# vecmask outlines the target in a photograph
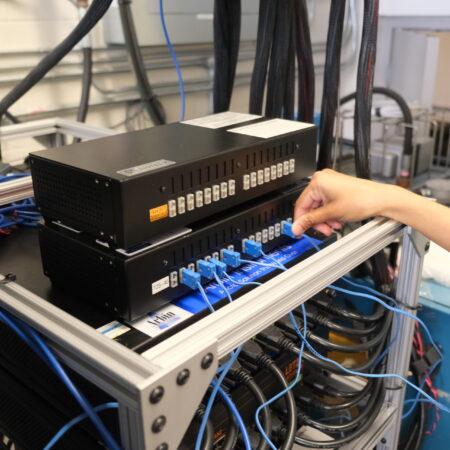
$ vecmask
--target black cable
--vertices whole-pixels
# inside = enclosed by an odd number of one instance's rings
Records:
[[[308,308],[306,311],[307,319],[312,321],[314,324],[322,326],[328,329],[336,332],[342,334],[353,337],[357,337],[366,336],[371,334],[377,330],[378,325],[375,321],[375,324],[366,324],[367,326],[363,328],[353,328],[344,326],[336,323],[331,320],[326,316],[317,312],[313,312]]]
[[[332,0],[330,10],[326,49],[326,55],[324,75],[320,125],[320,142],[318,160],[318,170],[332,167],[332,153],[333,133],[338,102],[340,73],[340,62],[342,42],[342,38],[346,4],[346,0]]]
[[[288,44],[289,48],[288,53],[288,63],[286,71],[286,79],[284,83],[285,87],[282,117],[288,120],[293,120],[295,115],[295,56],[296,52],[295,45],[295,31],[293,19],[294,15],[291,19],[292,24],[291,27],[291,36],[290,40]]]
[[[318,377],[315,373],[313,377],[306,375],[302,380],[305,385],[311,388],[316,392],[323,395],[334,397],[341,399],[352,399],[361,394],[361,390],[355,391],[343,391],[330,385],[327,383],[322,383],[318,381]]]
[[[210,419],[208,418],[205,431],[202,442],[202,450],[212,450],[214,443],[214,427]],[[205,410],[203,406],[202,406],[196,411],[195,418],[198,422],[201,422],[205,414]]]
[[[347,319],[365,323],[378,321],[384,316],[386,311],[381,305],[377,305],[374,313],[370,315],[363,315],[353,311],[350,311],[340,306],[327,301],[322,298],[317,298],[313,297],[310,301],[315,305],[333,314]]]
[[[82,51],[83,55],[83,65],[82,86],[82,90],[81,94],[80,103],[77,114],[77,122],[85,122],[87,116],[89,105],[90,92],[92,83],[92,67],[93,63],[92,58],[92,47],[83,47]],[[80,142],[81,138],[74,138],[74,143]]]
[[[267,400],[262,390],[251,376],[243,368],[237,369],[232,368],[229,372],[230,377],[242,384],[245,385],[255,398],[259,406],[265,404]],[[270,409],[267,404],[262,410],[262,426],[265,434],[270,439],[272,432],[272,419]],[[261,435],[260,441],[256,450],[266,450],[270,447],[267,441]]]
[[[274,31],[276,16],[276,8],[277,0],[260,0],[258,26],[256,46],[255,59],[250,88],[250,94],[249,113],[261,115],[269,60],[271,49]]]
[[[362,38],[358,65],[357,84],[355,103],[354,134],[355,144],[355,153],[356,175],[361,178],[370,179],[369,151],[370,149],[370,130],[372,99],[373,81],[375,65],[378,23],[378,14],[379,0],[364,0],[364,12]]]
[[[354,353],[363,352],[371,350],[374,346],[378,345],[384,339],[388,333],[390,328],[391,319],[389,317],[389,313],[392,317],[393,312],[389,311],[386,315],[385,320],[378,332],[373,338],[367,341],[361,343],[348,345],[339,344],[339,343],[332,342],[315,334],[309,330],[307,332],[307,336],[308,340],[330,351],[335,351],[349,353]]]
[[[60,44],[48,54],[0,101],[0,117],[2,117],[11,106],[37,83],[56,65],[71,51],[74,46],[80,42],[82,38],[88,34],[97,23],[104,15],[113,0],[94,0],[84,16],[78,24]]]
[[[323,411],[337,411],[347,409],[355,405],[360,402],[368,395],[373,391],[373,379],[369,379],[366,385],[358,394],[354,396],[349,400],[345,402],[335,404],[331,404],[325,403],[316,398],[311,404],[316,409]],[[331,392],[327,392],[326,394],[331,397],[333,396]]]
[[[378,415],[384,404],[384,395],[383,382],[376,396],[376,400],[370,412],[372,412],[355,431],[342,438],[325,441],[315,441],[300,437],[295,437],[295,443],[310,448],[339,448],[343,446],[364,434],[373,424],[373,422]]]
[[[215,113],[229,110],[236,70],[239,51],[241,20],[241,0],[215,0],[214,5],[214,68],[213,100]]]
[[[166,123],[164,110],[161,104],[155,95],[150,84],[140,49],[131,9],[131,4],[132,0],[120,0],[118,1],[122,27],[127,51],[129,55],[137,83],[140,94],[141,100],[149,116],[156,126]]]
[[[312,123],[314,114],[315,88],[315,77],[312,46],[306,0],[299,0],[295,2],[295,30],[298,73],[298,119],[301,121]]]
[[[357,427],[369,417],[373,413],[372,409],[376,402],[377,398],[382,386],[382,379],[376,379],[375,383],[374,392],[365,406],[362,412],[355,418],[345,423],[341,424],[329,424],[314,420],[309,417],[304,413],[300,413],[300,417],[306,424],[326,433],[336,433],[347,432],[352,430]]]
[[[270,357],[262,351],[261,347],[255,341],[249,341],[244,344],[244,348],[240,355],[240,357],[249,362],[258,365],[259,367],[268,369],[275,376],[283,391],[289,387],[283,373]],[[285,440],[280,449],[285,450],[292,449],[297,429],[297,411],[294,396],[292,390],[288,390],[284,396],[286,406],[288,422]]]
[[[413,118],[412,113],[405,99],[397,92],[389,88],[379,87],[373,87],[373,93],[383,95],[395,101],[401,110],[403,117],[403,121],[406,125],[404,135],[403,155],[411,157],[413,152]],[[340,103],[342,105],[356,98],[356,92],[354,92],[341,98]],[[409,172],[411,168],[406,168]]]
[[[286,86],[287,74],[289,66],[289,57],[290,43],[292,39],[291,29],[293,24],[293,19],[294,5],[293,0],[287,0],[282,2],[278,1],[276,5],[276,20],[275,25],[271,59],[269,65],[269,70],[267,86],[267,94],[265,115],[268,117],[282,117],[283,111],[283,106],[286,93]]]
[[[283,331],[287,332],[286,337],[278,330],[282,337],[278,336],[271,338],[271,342],[267,342],[271,345],[298,354],[299,349],[290,339],[297,341],[298,337],[294,329],[288,329],[287,321],[277,321],[275,325],[282,327]],[[304,361],[322,369],[344,376],[350,376],[347,372],[337,367],[333,364],[325,361],[307,352],[303,352],[303,357]],[[351,367],[352,371],[364,372],[371,369],[384,348],[384,344],[382,341],[378,346],[374,348],[372,353],[371,353],[366,361],[356,366]],[[261,333],[257,336],[266,337],[268,336]]]
[[[238,429],[235,423],[233,418],[229,418],[229,424],[226,436],[222,446],[222,450],[230,450],[234,449],[237,441],[238,435]]]

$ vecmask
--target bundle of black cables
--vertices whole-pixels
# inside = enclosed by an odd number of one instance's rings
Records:
[[[8,108],[12,105],[36,84],[55,66],[85,37],[105,14],[113,0],[94,0],[85,15],[67,37],[53,50],[48,54],[0,101],[0,119],[7,112]]]
[[[264,94],[267,80],[267,89],[265,115],[269,117],[282,117],[286,119],[293,119],[295,112],[295,55],[297,55],[298,67],[298,104],[299,120],[312,121],[314,105],[314,70],[312,56],[312,50],[307,9],[305,0],[287,0],[281,3],[274,0],[260,0],[258,31],[256,46],[255,62],[251,82],[249,111],[253,114],[262,114]]]
[[[216,113],[228,110],[230,105],[239,52],[239,47],[241,23],[241,0],[215,0],[214,5],[214,54],[215,58],[213,94],[214,112]]]
[[[345,15],[346,4],[346,0],[332,0],[331,4],[326,49],[326,57],[324,75],[321,113],[320,136],[320,144],[318,162],[318,169],[331,168],[332,154],[333,133],[338,103],[340,71],[340,62],[342,41],[343,27]]]

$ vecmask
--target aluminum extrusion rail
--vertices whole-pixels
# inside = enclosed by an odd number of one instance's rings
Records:
[[[386,219],[378,218],[243,296],[233,303],[228,305],[149,350],[141,356],[98,333],[92,328],[13,282],[0,284],[0,306],[31,325],[47,338],[61,359],[69,366],[118,400],[123,448],[137,450],[152,449],[164,444],[170,449],[177,448],[209,383],[218,364],[219,359],[343,275],[402,235],[403,225]],[[152,393],[162,389],[164,393],[156,402]],[[166,424],[155,433],[154,422]]]

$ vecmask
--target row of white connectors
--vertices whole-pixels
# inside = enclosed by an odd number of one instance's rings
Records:
[[[263,169],[243,175],[243,189],[248,190],[257,186],[277,179],[291,174],[295,172],[295,159],[292,159],[276,164],[270,166]]]
[[[279,222],[272,225],[257,232],[253,236],[253,234],[242,240],[242,248],[244,248],[245,240],[252,240],[263,244],[281,236],[283,232],[283,223],[286,221],[292,223],[292,218],[290,217],[283,221]]]
[[[204,206],[228,197],[229,196],[234,196],[236,192],[236,183],[234,179],[231,179],[226,182],[222,182],[211,187],[204,188],[203,190],[198,190],[194,193],[190,193],[185,196],[181,196],[168,202],[168,207],[169,217],[174,217],[178,215],[183,214],[187,211],[191,211],[196,208],[200,208]]]
[[[170,283],[170,287],[173,288],[177,287],[181,283],[183,270],[187,268],[188,269],[195,272],[198,271],[198,264],[200,260],[197,260],[194,264],[194,262],[187,264],[187,267],[182,267],[177,271],[172,271],[169,275]],[[211,255],[206,255],[202,260],[208,261],[212,258],[222,260],[222,252],[226,249],[222,249],[219,253],[218,251],[212,253]],[[234,251],[234,245],[230,244],[225,248],[229,250]]]

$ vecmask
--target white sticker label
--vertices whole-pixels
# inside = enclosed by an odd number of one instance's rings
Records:
[[[146,334],[151,337],[154,337],[162,333],[169,328],[192,316],[193,314],[175,305],[170,304],[161,308],[156,312],[147,314],[146,316],[130,323],[131,326]]]
[[[123,324],[117,321],[113,321],[97,329],[98,332],[102,334],[111,339],[114,339],[130,330],[130,328]]]
[[[180,123],[191,125],[198,126],[211,129],[217,129],[245,122],[256,119],[261,118],[261,116],[257,115],[238,113],[228,111],[221,113],[210,115],[195,119],[185,121]]]
[[[228,130],[226,131],[262,138],[269,138],[313,127],[314,125],[306,123],[281,119],[273,119],[266,121],[260,122],[253,124]]]
[[[152,293],[153,295],[158,293],[170,287],[170,281],[169,276],[167,276],[153,283],[152,284]]]
[[[161,159],[152,162],[129,168],[117,171],[118,174],[124,175],[128,177],[158,169],[175,164],[175,162],[169,160]]]

